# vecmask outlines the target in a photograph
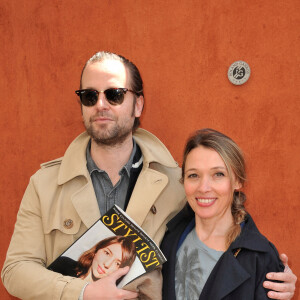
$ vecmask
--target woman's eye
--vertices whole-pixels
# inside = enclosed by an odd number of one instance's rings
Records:
[[[192,174],[188,174],[187,177],[188,178],[197,178],[197,174],[193,173]]]
[[[217,176],[215,177],[224,177],[225,175],[225,174],[221,172],[217,172],[215,175]]]

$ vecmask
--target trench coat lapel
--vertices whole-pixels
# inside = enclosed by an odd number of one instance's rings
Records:
[[[100,213],[97,201],[93,187],[92,182],[88,181],[89,182],[85,185],[75,193],[73,194],[72,199],[72,203],[75,209],[83,222],[87,228],[90,228],[100,217]]]
[[[90,228],[100,217],[100,213],[95,193],[93,187],[86,165],[86,149],[90,138],[86,132],[84,132],[75,139],[69,147],[66,152],[62,161],[62,162],[58,178],[58,184],[62,185],[76,178],[78,179],[80,183],[77,183],[78,190],[71,196],[71,202],[80,218],[87,228]]]
[[[167,176],[155,170],[148,168],[146,171],[142,170],[140,174],[137,182],[134,189],[126,211],[129,216],[134,217],[135,222],[140,226],[141,226],[154,203],[157,198],[162,191],[166,186],[168,182]]]
[[[220,259],[210,275],[204,287],[199,300],[204,300],[211,299],[218,300],[223,299],[227,295],[236,289],[242,284],[249,278],[250,278],[250,274],[242,267],[238,261],[231,252],[225,252],[223,256]],[[213,285],[216,288],[212,288]]]

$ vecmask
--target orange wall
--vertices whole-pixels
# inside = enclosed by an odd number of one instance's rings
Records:
[[[19,205],[30,175],[38,169],[40,163],[62,156],[68,144],[83,130],[80,111],[74,91],[78,86],[81,69],[86,60],[98,50],[108,50],[122,54],[135,62],[140,69],[145,83],[146,105],[142,119],[142,126],[157,135],[169,148],[179,163],[186,137],[197,128],[212,127],[225,133],[237,141],[244,151],[248,162],[248,208],[263,233],[274,242],[279,250],[288,254],[293,271],[300,277],[299,242],[299,177],[300,173],[299,162],[300,34],[300,0],[252,1],[220,1],[188,0],[184,1],[84,0],[53,0],[49,1],[33,0],[1,0],[0,5],[0,34],[1,38],[0,75],[1,107],[0,111],[1,137],[0,157],[1,187],[1,236],[0,265],[2,266],[13,229]],[[234,86],[227,79],[227,68],[236,60],[244,60],[249,64],[252,72],[249,81],[241,86]],[[0,299],[13,299],[1,285]]]

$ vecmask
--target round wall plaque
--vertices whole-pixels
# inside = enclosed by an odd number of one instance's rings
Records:
[[[241,85],[243,84],[249,79],[250,75],[250,68],[248,64],[246,62],[242,61],[236,61],[229,67],[228,72],[228,78],[231,83],[235,85]]]

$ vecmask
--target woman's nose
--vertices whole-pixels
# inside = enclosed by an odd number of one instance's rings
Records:
[[[211,190],[211,183],[209,179],[210,178],[201,178],[199,181],[198,188],[197,186],[198,190],[199,191],[204,193],[207,192]]]
[[[113,263],[113,258],[109,258],[104,262],[104,266],[108,269],[110,268]]]

